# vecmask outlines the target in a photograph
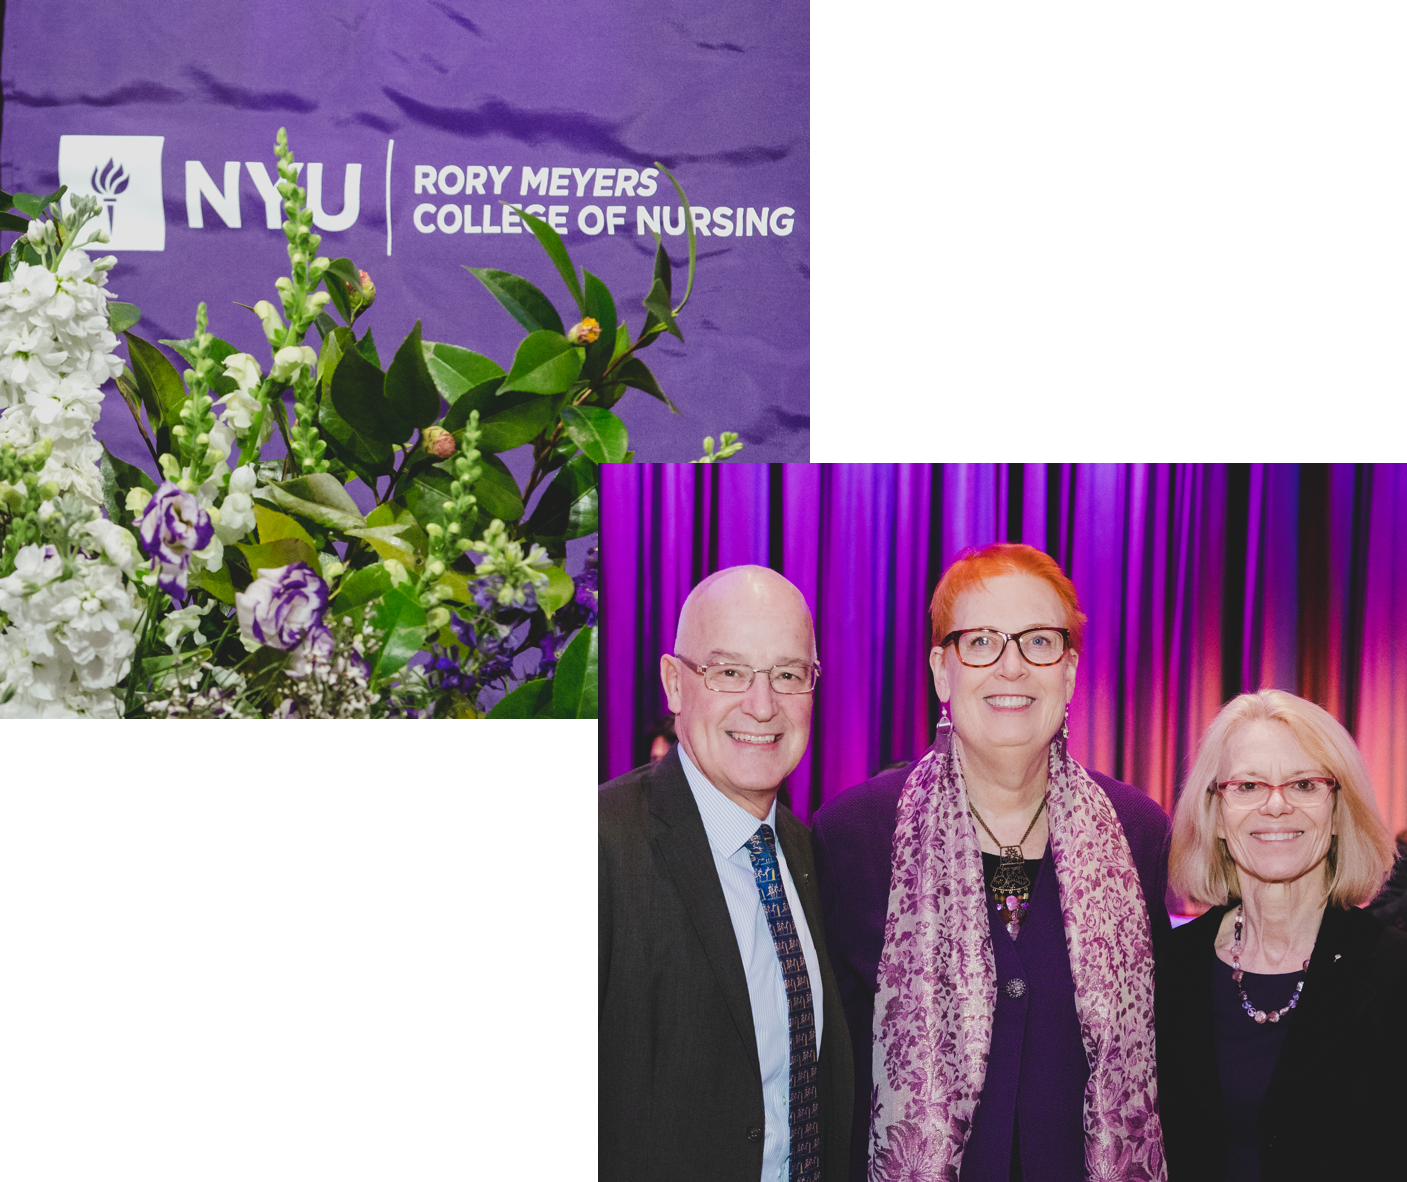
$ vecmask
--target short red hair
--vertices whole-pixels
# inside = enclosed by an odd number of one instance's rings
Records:
[[[961,552],[949,567],[937,585],[931,602],[932,644],[935,648],[951,630],[956,603],[963,593],[985,583],[987,579],[1010,574],[1026,574],[1045,580],[1056,593],[1065,611],[1065,627],[1069,632],[1069,651],[1081,651],[1083,630],[1087,618],[1081,610],[1074,585],[1051,556],[1026,544],[1016,543],[995,543],[982,548],[969,548]]]

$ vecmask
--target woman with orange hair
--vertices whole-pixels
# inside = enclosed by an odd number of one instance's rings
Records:
[[[855,1047],[857,1113],[852,1145],[851,1182],[918,1179],[1083,1182],[1084,1178],[1159,1179],[1165,1177],[1154,1068],[1152,940],[1169,928],[1164,902],[1168,817],[1138,789],[1082,768],[1067,753],[1065,736],[1085,620],[1072,583],[1049,556],[1026,545],[1000,544],[962,555],[949,567],[933,595],[930,664],[943,713],[934,747],[916,764],[852,787],[819,809],[812,826],[828,941]]]
[[[1157,994],[1159,1066],[1170,1178],[1192,1182],[1243,1182],[1403,1176],[1400,1123],[1407,1105],[1407,935],[1357,907],[1374,896],[1393,861],[1392,841],[1378,814],[1364,761],[1346,729],[1321,707],[1282,690],[1243,694],[1225,705],[1208,729],[1176,808],[1169,874],[1177,891],[1211,909],[1170,936],[1160,968]]]

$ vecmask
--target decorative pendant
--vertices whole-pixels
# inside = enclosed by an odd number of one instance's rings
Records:
[[[1022,846],[1001,846],[1001,862],[991,884],[992,893],[1000,916],[1010,936],[1016,939],[1030,901],[1031,884],[1025,868]]]

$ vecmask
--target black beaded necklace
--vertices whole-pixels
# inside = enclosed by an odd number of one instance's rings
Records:
[[[1240,966],[1241,940],[1243,916],[1242,906],[1238,905],[1234,927],[1232,951],[1233,980],[1237,986],[1243,1010],[1259,1025],[1266,1022],[1277,1023],[1295,1008],[1304,985],[1305,977],[1310,962],[1307,958],[1303,963],[1301,976],[1287,1005],[1278,1010],[1265,1011],[1257,1009],[1250,1001],[1244,988],[1241,984],[1243,973]]]

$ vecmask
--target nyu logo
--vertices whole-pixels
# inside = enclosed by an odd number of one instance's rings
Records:
[[[106,249],[162,251],[165,246],[165,224],[162,196],[161,162],[164,136],[66,135],[60,137],[58,168],[60,183],[69,187],[62,204],[67,213],[70,193],[95,195],[102,203],[102,211],[90,227],[103,226],[112,239]]]

